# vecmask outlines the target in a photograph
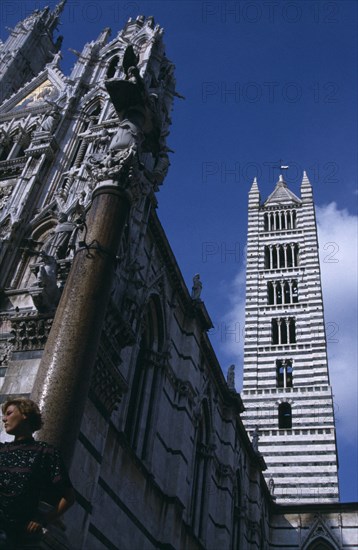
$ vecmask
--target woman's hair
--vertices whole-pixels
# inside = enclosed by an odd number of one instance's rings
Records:
[[[21,413],[26,416],[32,431],[34,432],[40,429],[43,423],[40,410],[37,404],[31,400],[27,398],[23,397],[18,397],[7,400],[2,406],[2,411],[4,415],[10,405],[16,406]]]

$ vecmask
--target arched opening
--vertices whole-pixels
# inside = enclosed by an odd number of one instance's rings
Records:
[[[290,404],[286,402],[280,404],[278,410],[278,414],[279,428],[282,429],[291,429],[292,427],[292,409]]]
[[[293,383],[293,377],[292,360],[276,360],[276,371],[277,387],[287,388],[292,387]]]
[[[130,396],[127,410],[126,421],[124,430],[128,440],[132,447],[142,459],[147,459],[151,440],[155,405],[157,400],[161,363],[160,359],[164,341],[164,321],[159,296],[152,296],[149,302],[142,320],[143,330],[131,385]]]
[[[335,548],[332,544],[322,537],[319,537],[310,543],[306,550],[336,550]]]
[[[97,102],[90,107],[86,109],[85,114],[85,120],[82,125],[80,129],[79,133],[82,134],[98,123],[101,111],[101,103],[97,100],[95,101]],[[89,146],[89,142],[82,137],[80,137],[75,145],[71,158],[69,169],[73,167],[78,168],[80,167]]]
[[[207,400],[202,403],[202,414],[196,431],[195,446],[195,457],[193,477],[192,487],[191,510],[191,522],[194,533],[199,538],[203,539],[205,531],[206,519],[207,493],[209,465],[210,456],[209,452],[210,434],[210,418]]]
[[[112,58],[108,66],[106,77],[108,79],[110,79],[114,77],[116,73],[117,67],[119,62],[119,58],[120,57],[116,56]]]
[[[241,532],[241,517],[242,509],[241,511],[242,503],[242,489],[240,471],[237,469],[236,474],[234,489],[233,510],[233,523],[232,542],[231,546],[232,550],[239,550],[241,547],[241,542],[240,538]]]

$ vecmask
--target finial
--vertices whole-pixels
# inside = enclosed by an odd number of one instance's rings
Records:
[[[284,179],[283,173],[279,175],[279,180],[277,181],[276,186],[283,187],[287,187],[287,185]]]

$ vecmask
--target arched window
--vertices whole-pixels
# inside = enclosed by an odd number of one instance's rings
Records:
[[[278,412],[279,428],[282,429],[291,429],[292,427],[292,409],[290,404],[286,402],[279,404]]]
[[[232,550],[239,550],[241,547],[241,542],[240,538],[241,532],[242,495],[242,491],[240,471],[237,469],[234,489],[233,510],[233,523],[232,542],[231,546]]]
[[[130,396],[127,411],[126,421],[124,430],[128,440],[132,447],[142,459],[147,459],[150,447],[155,414],[155,406],[158,390],[161,362],[161,353],[163,348],[164,334],[164,325],[160,301],[158,297],[154,295],[148,303],[142,322],[143,329],[140,345],[130,389]]]
[[[72,153],[69,168],[73,167],[78,168],[80,167],[85,156],[88,148],[89,144],[83,137],[80,137],[77,142]],[[86,119],[81,128],[79,132],[81,134],[85,133],[88,130],[93,126],[99,123],[98,122],[101,111],[101,107],[100,103],[97,103],[94,105],[85,112]]]
[[[114,77],[116,73],[117,67],[119,62],[119,58],[118,56],[114,56],[109,63],[106,76],[107,79],[110,79]]]
[[[266,213],[264,215],[264,230],[267,231],[269,230],[269,215],[270,214]]]
[[[194,471],[193,476],[191,506],[191,522],[194,533],[199,538],[203,539],[205,532],[206,522],[207,496],[210,454],[209,450],[210,436],[210,420],[208,406],[205,400],[202,406],[202,415],[196,431]]]
[[[293,383],[292,372],[293,372],[292,365],[292,360],[276,360],[276,371],[277,387],[287,388],[292,387]]]

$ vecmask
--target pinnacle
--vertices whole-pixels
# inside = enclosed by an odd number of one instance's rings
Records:
[[[252,185],[250,190],[250,194],[252,192],[258,192],[259,190],[258,186],[257,177],[254,177]]]
[[[303,171],[303,175],[302,184],[300,185],[305,186],[303,185],[307,186],[311,186],[309,179],[307,175],[306,171]]]

